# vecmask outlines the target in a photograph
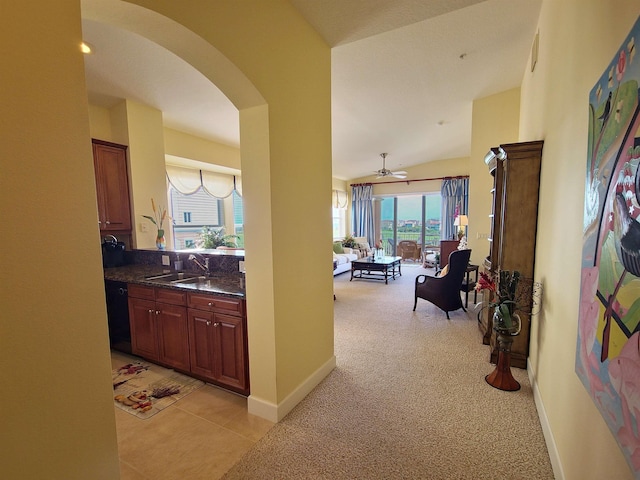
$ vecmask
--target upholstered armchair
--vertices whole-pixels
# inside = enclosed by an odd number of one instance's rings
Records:
[[[415,293],[413,310],[416,311],[417,301],[419,297],[432,303],[444,311],[449,320],[449,312],[462,308],[466,312],[464,308],[460,294],[461,287],[466,273],[466,269],[471,255],[471,250],[456,250],[450,253],[447,271],[442,276],[417,275],[415,282]]]
[[[401,256],[403,261],[405,260],[420,261],[421,259],[421,254],[420,249],[416,241],[408,240],[403,240],[398,243],[398,255]]]
[[[360,251],[359,257],[361,258],[373,255],[372,249],[366,237],[354,237],[356,244],[356,249]]]

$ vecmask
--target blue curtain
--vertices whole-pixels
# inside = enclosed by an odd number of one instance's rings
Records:
[[[352,186],[352,214],[354,233],[356,237],[361,236],[367,238],[370,245],[372,246],[376,243],[373,240],[374,230],[373,207],[373,202],[372,198],[373,186],[369,185],[364,185]]]
[[[456,215],[468,215],[468,178],[452,178],[442,180],[441,191],[442,211],[441,220],[441,239],[445,240],[452,239],[457,239],[454,223]]]

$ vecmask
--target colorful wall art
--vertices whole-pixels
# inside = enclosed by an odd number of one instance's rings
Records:
[[[611,430],[636,477],[640,479],[640,315],[640,115],[639,93],[640,73],[640,58],[636,59],[636,41],[640,36],[640,17],[589,96],[589,137],[585,192],[583,246],[576,371]]]

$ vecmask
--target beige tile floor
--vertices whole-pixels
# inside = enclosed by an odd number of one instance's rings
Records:
[[[236,463],[252,445],[270,429],[273,423],[248,413],[246,398],[207,384],[148,419],[140,419],[114,406],[119,449],[121,480],[133,480],[218,479]],[[113,352],[112,362],[117,369],[117,352]]]

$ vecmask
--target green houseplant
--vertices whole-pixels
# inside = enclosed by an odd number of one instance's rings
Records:
[[[353,236],[349,235],[343,239],[342,243],[343,247],[352,248],[356,248],[357,244]]]
[[[218,228],[212,228],[208,226],[204,226],[199,236],[198,245],[201,248],[210,249],[214,249],[220,246],[232,247],[233,248],[237,247],[236,241],[239,237],[233,234],[224,234],[225,230],[224,227]]]

